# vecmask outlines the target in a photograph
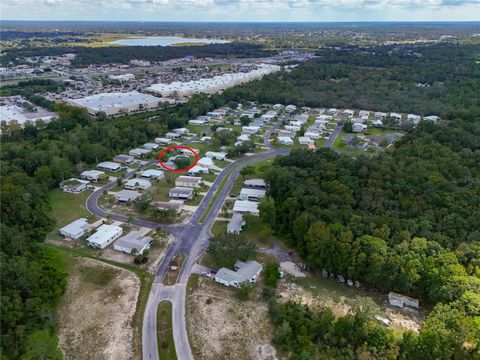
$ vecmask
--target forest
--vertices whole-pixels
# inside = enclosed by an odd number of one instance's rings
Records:
[[[382,46],[367,48],[351,48],[343,50],[322,49],[317,52],[317,57],[288,72],[284,72],[279,75],[269,75],[262,80],[253,82],[227,90],[225,95],[233,100],[240,101],[244,99],[254,100],[264,103],[290,103],[304,106],[366,109],[375,111],[412,113],[422,115],[438,115],[444,118],[451,118],[473,107],[479,108],[478,84],[480,77],[480,68],[475,66],[480,50],[480,45],[460,46],[441,44],[432,46]]]
[[[202,46],[170,46],[166,47],[158,46],[134,46],[88,47],[75,46],[67,47],[63,46],[55,47],[33,47],[13,49],[4,52],[0,60],[1,65],[11,63],[22,63],[26,57],[50,56],[61,56],[67,53],[73,53],[77,55],[72,62],[72,67],[84,67],[90,65],[98,65],[112,63],[128,64],[131,60],[135,59],[149,61],[163,61],[188,56],[192,56],[200,58],[209,57],[224,57],[228,56],[241,58],[254,57],[262,57],[274,55],[275,51],[265,50],[259,45],[240,43],[228,43],[226,44],[210,44]]]

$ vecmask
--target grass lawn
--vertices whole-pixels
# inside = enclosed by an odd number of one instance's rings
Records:
[[[86,190],[79,194],[72,194],[64,192],[60,189],[56,189],[49,192],[49,199],[52,209],[52,214],[55,222],[54,228],[50,235],[56,235],[59,229],[69,223],[81,217],[89,217],[90,214],[86,208],[85,204],[88,197],[92,192],[91,190]]]
[[[163,301],[158,304],[157,311],[157,338],[158,350],[159,358],[163,360],[176,360],[177,358],[173,336],[172,319],[172,303],[169,301]]]
[[[215,221],[211,228],[211,232],[214,236],[217,235],[225,233],[227,229],[227,226],[228,222],[226,221]]]
[[[187,256],[183,253],[181,252],[175,256],[173,260],[177,262],[178,266],[178,270],[174,271],[168,270],[163,280],[163,284],[169,286],[174,285],[180,272],[186,257]]]
[[[363,133],[366,135],[382,135],[394,133],[401,133],[402,131],[390,129],[380,128],[370,127]]]
[[[245,215],[244,219],[246,223],[241,233],[249,241],[253,243],[259,247],[267,247],[271,246],[272,242],[278,240],[273,234],[271,227],[264,223],[262,221],[258,216],[251,216]]]

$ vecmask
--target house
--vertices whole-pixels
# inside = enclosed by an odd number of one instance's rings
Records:
[[[81,178],[84,179],[91,181],[96,182],[102,177],[106,175],[105,174],[103,171],[93,170],[86,170],[88,171],[83,171],[80,175]]]
[[[207,151],[205,155],[209,158],[215,160],[225,160],[227,155],[227,154],[223,152],[219,152]]]
[[[202,120],[198,119],[192,119],[194,120],[189,120],[189,125],[200,126],[204,125],[205,124],[209,122],[206,120],[200,119]]]
[[[180,137],[181,135],[181,134],[173,132],[167,132],[165,135],[166,138],[169,139],[176,139]]]
[[[201,179],[202,181],[201,177],[183,176],[178,176],[175,181],[175,186],[177,187],[181,187],[196,188],[200,185]]]
[[[63,191],[71,193],[79,193],[85,190],[89,187],[90,182],[88,180],[84,180],[73,178],[61,182],[60,187]]]
[[[376,119],[372,121],[372,125],[375,127],[382,127],[383,125],[383,121],[380,119]]]
[[[328,111],[329,113],[333,115],[337,115],[338,113],[338,109],[334,108],[330,108]]]
[[[140,148],[136,148],[129,151],[129,155],[137,157],[142,157],[150,153],[152,151],[150,150]]]
[[[261,179],[252,179],[248,180],[244,180],[246,181],[244,183],[245,187],[257,189],[266,189],[267,187],[265,180]]]
[[[322,122],[329,122],[333,120],[333,117],[331,115],[327,115],[323,114],[316,117],[316,123],[317,121]]]
[[[314,141],[308,137],[299,137],[298,140],[299,144],[306,145],[315,143],[314,142]]]
[[[144,178],[153,179],[163,179],[164,177],[165,176],[163,171],[154,169],[150,169],[143,171],[140,175],[140,177]]]
[[[200,159],[199,160],[197,163],[197,166],[202,167],[208,169],[215,168],[215,163],[214,165],[213,160],[207,157],[204,157]]]
[[[173,132],[181,135],[185,135],[189,133],[189,130],[186,128],[177,128],[172,130]]]
[[[388,295],[389,303],[394,306],[401,308],[405,307],[406,306],[418,309],[419,307],[419,301],[416,299],[407,296],[392,292],[391,291]]]
[[[242,188],[239,195],[239,200],[258,201],[262,198],[265,197],[266,192],[267,191],[263,189],[243,188]]]
[[[198,149],[193,149],[189,150],[189,149],[180,148],[178,149],[177,149],[182,155],[187,156],[194,156],[194,155],[191,150],[193,150],[197,155],[200,154],[200,150]]]
[[[162,137],[158,137],[160,138],[155,138],[155,142],[159,144],[166,145],[168,145],[171,141],[171,139]]]
[[[203,173],[203,174],[207,174],[209,173],[209,169],[201,166],[195,165],[197,166],[195,166],[187,171],[187,174],[190,176],[194,176]]]
[[[153,205],[156,208],[160,210],[172,210],[178,213],[180,212],[183,205],[182,201],[171,200],[167,202],[162,201],[154,202]]]
[[[145,143],[143,146],[144,149],[152,151],[150,150],[157,150],[159,147],[160,146],[156,143]]]
[[[169,190],[169,197],[173,198],[186,199],[192,199],[193,195],[193,188],[181,187],[176,187]]]
[[[218,127],[216,130],[216,132],[223,132],[223,131],[227,132],[231,132],[233,130],[230,128],[222,127]]]
[[[282,129],[278,132],[278,136],[281,137],[293,137],[295,136],[295,132],[283,129]]]
[[[122,235],[123,231],[121,227],[113,225],[104,224],[97,228],[96,232],[89,237],[86,240],[89,245],[95,248],[103,249]]]
[[[367,129],[367,125],[359,123],[354,123],[352,126],[352,131],[358,133],[360,133]]]
[[[293,141],[290,137],[286,137],[280,136],[278,138],[279,143],[283,145],[293,145]]]
[[[284,126],[285,130],[287,130],[295,133],[301,130],[301,126],[287,125]]]
[[[271,107],[276,110],[280,110],[283,106],[282,104],[275,104]]]
[[[359,117],[366,119],[368,119],[370,115],[370,111],[362,110],[360,110],[358,116],[359,114]]]
[[[123,203],[135,201],[142,195],[137,191],[129,190],[122,190],[118,192],[115,195],[116,200]]]
[[[307,146],[309,150],[315,150],[316,148],[315,144],[308,144]]]
[[[418,124],[420,122],[421,118],[421,116],[419,115],[412,114],[408,114],[407,116],[407,120],[413,122],[414,124]]]
[[[349,116],[350,116],[350,117],[354,115],[355,112],[353,110],[347,109],[345,110],[344,111],[344,115]]]
[[[137,178],[133,178],[135,179],[129,179],[124,185],[126,189],[135,190],[139,189],[144,190],[145,190],[151,187],[152,185],[150,181],[145,179]]]
[[[245,224],[245,222],[242,214],[236,213],[238,214],[233,214],[233,215],[229,222],[227,226],[227,233],[233,234],[237,234],[241,232],[242,229]]]
[[[304,132],[304,137],[306,137],[312,139],[319,139],[321,136],[319,132],[311,130]]]
[[[200,141],[202,143],[207,143],[211,141],[211,137],[207,136],[205,136],[201,138]]]
[[[241,143],[242,142],[250,140],[250,138],[248,134],[243,134],[237,137],[237,141]]]
[[[116,251],[123,252],[131,255],[133,251],[136,254],[143,254],[143,252],[151,247],[153,240],[150,236],[143,236],[140,231],[132,231],[126,235],[119,238],[114,244],[114,248]]]
[[[294,105],[289,104],[289,105],[286,106],[285,109],[286,112],[292,112],[296,110],[296,106]]]
[[[242,134],[250,134],[248,135],[256,134],[260,129],[260,127],[258,126],[243,126],[242,129]]]
[[[354,118],[350,121],[353,123],[365,123],[365,119],[358,117]]]
[[[121,165],[117,163],[108,161],[106,161],[98,164],[97,163],[97,168],[100,170],[112,172],[116,172],[120,170],[121,169]]]
[[[81,218],[72,222],[65,226],[60,229],[60,233],[63,237],[71,239],[78,239],[81,237],[91,229],[91,227],[88,223],[87,219],[85,218]]]
[[[117,155],[113,158],[113,162],[114,162],[122,164],[130,164],[134,161],[134,157],[130,155],[120,154],[118,155]]]
[[[399,121],[402,119],[402,115],[397,113],[392,113],[394,112],[390,113],[390,117],[393,119],[398,122]]]
[[[243,283],[247,282],[252,284],[256,281],[262,270],[262,265],[256,261],[252,260],[246,262],[238,261],[238,259],[234,266],[235,271],[225,268],[221,268],[215,275],[215,281],[228,287],[232,286],[236,287],[240,287]]]
[[[254,215],[259,215],[258,202],[256,202],[245,200],[236,200],[234,204],[233,212],[240,213],[250,213]]]
[[[377,119],[382,119],[386,117],[387,115],[386,113],[382,112],[375,112],[374,117]]]

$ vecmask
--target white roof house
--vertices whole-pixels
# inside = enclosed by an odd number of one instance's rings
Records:
[[[402,116],[402,115],[397,113],[392,112],[389,116],[392,118],[396,119],[397,120],[401,120]]]
[[[197,166],[209,169],[215,167],[215,165],[212,159],[207,157],[204,157],[198,160],[200,161],[197,162]]]
[[[416,124],[421,121],[421,116],[419,115],[412,114],[408,114],[407,116],[407,120],[411,121]]]
[[[265,180],[261,179],[248,179],[250,180],[245,180],[244,184],[246,187],[260,189],[266,189],[267,187]]]
[[[169,139],[176,139],[180,137],[181,135],[181,134],[173,132],[167,132],[165,135],[166,138]]]
[[[159,144],[168,145],[171,141],[171,139],[163,137],[157,137],[159,138],[155,138],[155,142]]]
[[[352,126],[352,131],[358,133],[362,132],[367,129],[367,125],[366,124],[358,123],[354,123]]]
[[[255,215],[259,215],[258,202],[256,202],[245,200],[236,200],[234,204],[233,211],[233,212],[244,213],[250,213]]]
[[[377,119],[376,119],[372,121],[372,125],[376,127],[382,127],[383,125],[383,121],[379,118]]]
[[[156,143],[145,143],[143,146],[144,149],[149,150],[155,150],[159,148],[159,145]]]
[[[239,195],[239,200],[258,201],[262,198],[265,197],[266,191],[267,190],[262,189],[246,188],[242,188]]]
[[[290,137],[286,137],[280,136],[279,135],[278,140],[281,143],[279,144],[286,145],[293,145],[293,141]]]
[[[185,176],[180,176],[175,179],[175,186],[180,187],[182,187],[195,188],[199,186],[201,181],[201,177]]]
[[[297,132],[301,130],[301,126],[293,125],[286,125],[284,126],[285,130],[286,130],[294,132]]]
[[[313,144],[314,142],[311,138],[304,136],[306,137],[299,137],[298,140],[299,143],[305,145],[309,144]]]
[[[151,237],[147,236],[143,236],[142,232],[138,231],[132,231],[124,236],[119,238],[114,244],[114,249],[117,251],[126,253],[130,255],[135,248],[136,250],[136,254],[142,254],[145,250],[149,249],[153,241]]]
[[[344,109],[344,114],[347,116],[353,116],[355,112],[353,110],[347,109],[345,111]]]
[[[144,178],[157,179],[163,179],[164,177],[165,176],[163,171],[154,169],[149,169],[144,171],[139,175]]]
[[[377,118],[384,118],[388,115],[386,113],[382,112],[375,112],[374,117]]]
[[[169,190],[169,197],[173,198],[186,199],[191,199],[193,196],[193,188],[181,187],[176,187]]]
[[[175,133],[179,133],[178,134],[184,135],[189,133],[189,130],[186,128],[178,128],[171,130]]]
[[[215,275],[215,281],[226,286],[230,286],[239,287],[241,284],[246,282],[253,283],[256,281],[262,270],[262,265],[256,261],[251,260],[246,262],[238,261],[234,264],[235,271],[225,268],[221,268]]]
[[[134,201],[138,199],[141,195],[142,194],[137,191],[131,190],[121,190],[115,194],[115,197],[118,202],[123,202]]]
[[[109,161],[105,161],[98,164],[97,163],[97,168],[100,170],[114,172],[118,171],[121,169],[121,165],[117,163]]]
[[[321,135],[318,131],[314,131],[310,130],[304,133],[304,137],[306,137],[312,139],[318,139],[322,136]]]
[[[89,237],[86,240],[89,245],[93,247],[103,249],[122,235],[123,231],[121,227],[113,225],[104,224],[98,227],[96,232]]]
[[[429,121],[431,121],[435,123],[439,121],[440,119],[440,117],[439,116],[431,115],[430,116],[426,116],[422,119]]]
[[[189,125],[198,125],[200,126],[205,124],[209,122],[208,121],[203,119],[193,119],[188,121]]]
[[[202,173],[207,174],[209,173],[209,169],[208,168],[197,165],[187,171],[188,175],[193,176],[197,175]]]
[[[296,110],[296,106],[291,104],[290,104],[286,106],[285,107],[285,111],[290,112],[294,111]]]
[[[242,214],[236,213],[238,214],[233,214],[233,215],[229,222],[227,226],[227,233],[233,233],[237,234],[241,232],[242,229],[245,224],[245,222]]]
[[[250,140],[250,138],[248,134],[243,134],[239,136],[238,135],[237,140],[238,142],[242,142]]]
[[[73,178],[71,178],[61,182],[60,187],[63,191],[71,193],[79,193],[87,189],[90,183],[90,181]]]
[[[245,134],[256,134],[260,129],[260,127],[258,126],[243,126],[242,129],[242,133]]]
[[[135,190],[140,189],[144,190],[149,189],[152,185],[150,181],[145,179],[137,178],[133,178],[135,179],[130,179],[125,183],[125,187],[126,189]]]
[[[104,175],[105,175],[105,172],[97,170],[85,170],[87,171],[83,171],[80,175],[81,178],[96,182],[97,181]]]
[[[150,153],[152,151],[150,150],[139,148],[135,148],[129,151],[129,155],[137,157],[141,157]]]
[[[114,162],[118,163],[122,163],[129,164],[133,162],[134,161],[134,157],[130,155],[120,154],[118,155],[116,155],[113,159]]]
[[[60,234],[66,238],[75,239],[77,239],[81,237],[87,232],[91,229],[91,227],[88,223],[87,219],[85,218],[80,218],[61,228],[60,230]]]
[[[214,160],[225,160],[227,155],[227,154],[223,152],[219,152],[207,151],[205,155],[207,155],[205,156]]]
[[[361,110],[360,112],[359,110],[359,117],[361,117],[367,119],[368,119],[368,118],[370,115],[370,111],[365,110]]]

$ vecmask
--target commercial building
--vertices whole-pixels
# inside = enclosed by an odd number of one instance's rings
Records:
[[[54,118],[54,115],[51,113],[44,114],[44,116],[40,116],[37,114],[25,114],[25,110],[15,105],[5,105],[0,107],[0,122],[8,124],[15,123],[22,127],[28,122],[34,123],[39,120],[46,122],[48,122]]]
[[[86,240],[89,245],[95,248],[103,249],[122,235],[123,231],[121,227],[113,225],[103,224],[98,228],[96,232],[89,237]]]
[[[60,234],[66,238],[73,239],[78,239],[88,232],[91,228],[86,218],[80,218],[61,228],[60,230]]]
[[[203,93],[212,94],[240,84],[254,80],[259,79],[268,74],[279,71],[280,67],[276,65],[265,64],[261,64],[258,68],[249,72],[245,72],[229,73],[211,78],[207,78],[185,82],[173,82],[169,84],[154,84],[146,89],[147,90],[165,97],[187,97],[197,93]]]
[[[107,115],[112,116],[150,109],[158,107],[162,100],[163,99],[147,94],[140,93],[136,91],[123,93],[119,92],[115,93],[103,93],[84,97],[77,99],[70,99],[66,101],[74,106],[78,106],[86,109],[90,114],[95,115],[101,111]]]
[[[140,231],[132,231],[124,236],[119,238],[114,244],[114,250],[125,253],[130,254],[135,251],[136,254],[143,254],[144,251],[150,248],[153,241],[151,237],[147,236],[143,236]]]
[[[226,286],[240,287],[243,283],[247,282],[252,284],[256,281],[262,270],[262,265],[256,261],[251,260],[251,261],[244,262],[237,260],[234,266],[235,271],[226,268],[222,268],[216,273],[215,277],[215,281]]]

